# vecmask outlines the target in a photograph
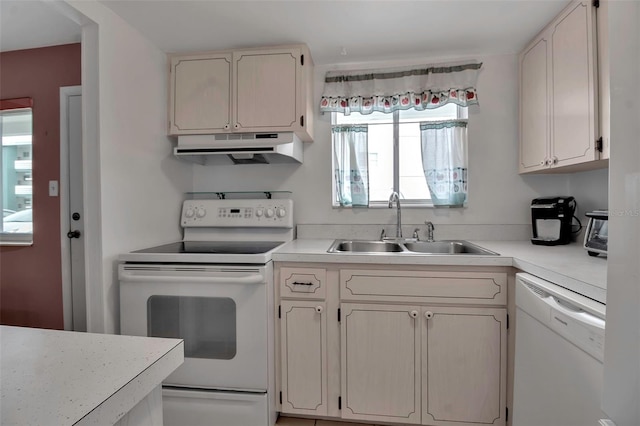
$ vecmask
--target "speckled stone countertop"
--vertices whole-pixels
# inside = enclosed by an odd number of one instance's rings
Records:
[[[0,379],[1,403],[0,425],[110,425],[116,422],[156,387],[183,362],[183,341],[178,339],[167,339],[73,332],[18,327],[0,326]]]
[[[529,241],[469,241],[475,244],[499,254],[499,256],[459,255],[430,255],[405,253],[399,254],[377,253],[373,254],[353,253],[326,253],[334,239],[297,239],[277,249],[272,256],[274,261],[377,264],[398,265],[440,265],[463,266],[511,266],[593,299],[601,303],[606,303],[606,287],[607,261],[604,257],[590,257],[580,244],[575,243],[557,246],[544,246],[534,245]]]

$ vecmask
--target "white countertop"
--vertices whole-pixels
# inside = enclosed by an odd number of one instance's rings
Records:
[[[606,258],[589,256],[579,243],[556,246],[544,246],[534,245],[529,241],[470,241],[477,245],[500,254],[500,256],[472,255],[442,255],[369,253],[326,253],[334,239],[297,239],[277,249],[273,256],[273,261],[377,264],[400,265],[404,264],[421,265],[486,266],[511,266],[591,298],[601,303],[606,303],[606,288],[607,262]]]
[[[112,425],[144,398],[183,362],[183,340],[85,333],[6,326],[0,326],[0,379],[1,403],[0,424],[6,425]]]

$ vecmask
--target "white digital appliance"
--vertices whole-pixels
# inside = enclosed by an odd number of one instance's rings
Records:
[[[277,416],[275,408],[275,388],[273,272],[271,253],[282,244],[293,239],[293,202],[288,199],[188,200],[184,202],[180,221],[184,231],[184,237],[182,241],[120,255],[119,269],[121,334],[184,339],[185,362],[163,382],[163,412],[165,425],[216,426],[273,426]]]
[[[602,415],[601,408],[605,328],[605,305],[529,274],[519,273],[516,277],[515,365],[514,370],[513,416],[512,425],[517,426],[578,426],[597,425]]]

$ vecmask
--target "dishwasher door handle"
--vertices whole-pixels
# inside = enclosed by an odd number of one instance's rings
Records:
[[[574,306],[574,305],[569,302],[563,300],[560,302],[553,296],[548,296],[542,300],[551,307],[565,315],[581,323],[591,326],[603,329],[605,328],[605,320],[600,318]]]

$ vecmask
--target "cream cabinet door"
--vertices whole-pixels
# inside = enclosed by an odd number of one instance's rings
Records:
[[[171,58],[171,67],[169,113],[169,133],[173,135],[217,133],[231,130],[231,69],[232,59],[231,54],[217,54],[215,55],[179,56]]]
[[[233,58],[234,76],[235,81],[233,94],[234,106],[234,130],[257,131],[293,131],[301,127],[300,120],[302,115],[299,103],[299,97],[301,90],[301,73],[300,69],[301,57],[301,49],[292,49],[250,50],[234,52]]]
[[[342,377],[341,384],[342,418],[349,419],[392,422],[406,424],[420,424],[420,358],[419,307],[400,305],[348,304],[341,304],[341,359]]]
[[[548,151],[550,146],[549,115],[549,81],[548,56],[549,43],[546,38],[539,38],[530,45],[520,56],[520,150],[519,173],[525,173],[540,170],[547,167]]]
[[[557,167],[592,161],[600,158],[595,148],[597,127],[597,91],[594,30],[595,24],[594,9],[590,1],[574,2],[557,20],[551,32],[552,71],[551,144],[552,150],[551,161],[553,166]]]
[[[464,308],[426,307],[421,310],[422,334],[422,423],[426,425],[470,426],[479,424],[490,425],[506,425],[506,309],[486,308]]]
[[[317,415],[327,415],[327,347],[326,330],[327,324],[325,308],[325,302],[293,301],[281,301],[281,341],[282,413]]]

